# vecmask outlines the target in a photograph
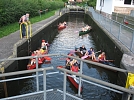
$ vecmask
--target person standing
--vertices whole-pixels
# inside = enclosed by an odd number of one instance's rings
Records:
[[[28,22],[29,20],[29,14],[27,12],[26,15],[24,15],[20,18],[19,23],[21,24],[22,22],[22,37],[25,38],[26,36],[26,30],[24,22]]]

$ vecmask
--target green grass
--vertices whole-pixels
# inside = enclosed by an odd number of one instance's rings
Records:
[[[0,38],[1,38],[10,34],[14,32],[19,30],[20,27],[18,22],[12,24],[10,24],[6,26],[4,26],[0,28]],[[46,12],[46,13],[41,15],[41,16],[42,17],[38,16],[31,18],[30,19],[31,24],[35,23],[48,18],[54,15],[56,10],[54,11]]]

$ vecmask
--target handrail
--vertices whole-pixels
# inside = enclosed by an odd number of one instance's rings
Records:
[[[118,40],[124,45],[133,53],[134,53],[133,47],[134,43],[134,29],[127,26],[112,19],[110,19],[105,16],[98,13],[91,7],[89,7],[89,12],[91,12],[93,16],[94,20],[96,20],[100,25],[102,21],[106,22],[106,20],[101,20],[100,17],[104,19],[106,19],[110,20],[111,23],[113,23],[113,22],[120,25],[118,27],[119,31],[118,34],[117,32],[118,36],[119,37],[114,37]],[[122,27],[122,26],[130,30],[131,30],[130,34],[133,34],[129,36],[132,37],[132,38],[130,42],[129,41],[127,45],[126,42],[120,39],[121,35],[119,34],[122,33],[123,28]],[[108,32],[114,36],[112,32],[111,33],[112,29],[112,25],[114,24],[111,25],[110,23],[110,30],[109,30],[104,26],[107,24],[103,23],[105,24],[101,26],[104,27]],[[129,44],[131,45],[128,45]]]
[[[70,71],[64,68],[56,68],[62,71],[67,73],[76,75],[88,80],[96,83],[101,84],[106,86],[111,87],[113,88],[127,93],[134,94],[134,91],[130,90],[120,86],[110,83],[97,79],[84,75],[83,74]]]
[[[115,67],[114,67],[107,65],[95,62],[87,60],[84,60],[80,58],[66,55],[65,54],[61,54],[62,56],[66,56],[67,57],[76,59],[81,61],[95,65],[100,67],[109,69],[114,71],[125,72],[129,72],[134,73],[133,71],[129,71],[129,70],[122,69]]]
[[[20,25],[20,37],[22,40],[22,24],[25,24],[26,26],[26,37],[27,39],[32,36],[31,24],[29,20],[28,22],[22,22]],[[30,35],[29,37],[28,30],[28,25],[29,24],[30,31]]]
[[[66,70],[63,69],[62,72],[63,70],[65,75],[64,76],[64,81],[66,81],[66,77],[67,75],[65,73],[69,73],[74,74],[78,76],[80,76],[80,82],[84,80],[82,79],[81,78],[81,77],[91,81],[92,82],[94,82],[100,84],[104,86],[106,86],[110,88],[117,89],[116,91],[115,89],[116,92],[121,93],[123,93],[119,91],[121,91],[129,93],[134,94],[134,92],[132,90],[126,89],[123,87],[110,83],[100,80],[84,75],[77,73]],[[50,57],[51,56],[62,56],[71,58],[76,59],[81,61],[80,66],[81,68],[82,69],[82,66],[83,62],[89,63],[94,65],[98,65],[97,66],[109,69],[116,70],[122,72],[130,72],[130,71],[122,69],[117,68],[102,64],[86,60],[82,60],[82,59],[77,57],[65,55],[66,54],[49,54]],[[46,76],[45,77],[44,75],[46,75],[46,69],[47,70],[53,69],[53,67],[46,68],[42,68],[38,69],[38,66],[37,68],[32,70],[28,70],[13,72],[0,74],[0,77],[10,76],[17,75],[25,74],[30,73],[36,72],[37,73],[40,71],[43,71],[43,77],[44,79],[45,80],[46,80]],[[0,61],[9,60],[20,60],[25,59],[32,58],[32,56],[27,56],[29,57],[23,57],[13,58],[1,60]],[[29,76],[27,77],[22,77],[13,79],[9,79],[1,81],[0,82],[3,82],[16,80],[28,78],[30,78],[33,76]],[[38,84],[36,84],[37,86],[36,85],[37,89],[37,92],[39,92],[39,84],[38,78],[40,76],[42,76],[42,75],[36,74],[34,77],[36,77],[36,81]],[[44,90],[45,92],[46,90],[45,84],[46,85],[44,82]],[[80,95],[80,87],[79,89],[78,93],[79,91],[78,95]],[[64,97],[66,92],[66,91],[65,89],[64,92]],[[48,56],[48,55],[44,55],[40,57]],[[40,56],[34,56],[37,58]],[[44,91],[44,97],[46,94]],[[66,85],[66,82],[63,83]],[[63,87],[66,89],[65,86]],[[60,70],[59,67],[58,69]],[[82,74],[82,70],[81,71]]]
[[[63,56],[73,58],[81,61],[95,65],[103,68],[110,69],[110,70],[122,72],[127,73],[127,72],[134,73],[133,71],[123,69],[115,67],[114,67],[107,65],[99,63],[98,63],[91,61],[88,60],[84,60],[80,58],[67,55],[63,54],[45,54],[47,55],[35,56],[28,56],[24,57],[12,58],[4,59],[0,59],[0,62],[5,61],[18,60],[23,60],[21,59],[25,60],[24,59],[36,58],[48,56]]]
[[[26,70],[22,71],[12,72],[0,74],[0,77],[10,76],[17,75],[25,74],[30,73],[42,71],[46,70],[50,70],[54,68],[52,67],[46,67],[48,68],[43,68],[30,70]]]

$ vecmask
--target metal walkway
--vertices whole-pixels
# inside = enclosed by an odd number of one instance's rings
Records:
[[[54,89],[47,91],[46,94],[46,100],[63,100],[63,91],[62,91],[58,89],[52,90]],[[30,95],[23,97],[19,97],[16,99],[9,99],[12,100],[44,100],[44,96],[43,93],[38,93],[40,94],[35,94],[28,96]],[[67,95],[66,96],[67,100],[84,100],[82,99],[81,99],[78,97],[72,95],[68,93],[66,93]]]

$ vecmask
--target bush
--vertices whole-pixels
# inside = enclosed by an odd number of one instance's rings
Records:
[[[18,22],[21,16],[27,13],[31,14],[30,15],[30,17],[34,17],[40,14],[37,13],[39,12],[37,11],[41,10],[49,9],[49,11],[58,9],[62,7],[64,7],[64,2],[60,1],[49,1],[45,0],[47,1],[43,0],[1,0],[0,3],[0,27],[9,24],[16,22]]]

